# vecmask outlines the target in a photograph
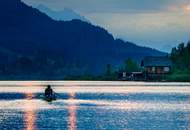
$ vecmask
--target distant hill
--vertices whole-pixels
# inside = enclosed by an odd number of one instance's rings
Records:
[[[36,8],[45,13],[49,16],[55,20],[71,21],[72,20],[77,19],[85,22],[89,22],[89,20],[88,20],[83,16],[82,16],[71,9],[67,8],[65,8],[61,11],[56,11],[52,10],[49,8],[41,4],[36,7]]]
[[[130,42],[125,42],[119,39],[114,39],[113,36],[104,29],[79,20],[65,21],[56,21],[36,9],[26,5],[19,0],[2,0],[0,6],[0,56],[3,60],[0,61],[0,74],[14,77],[26,75],[25,78],[28,76],[41,77],[52,77],[68,75],[79,75],[83,73],[89,73],[98,74],[104,71],[106,64],[112,64],[115,68],[126,59],[131,58],[138,62],[145,56],[158,56],[166,54],[151,48],[137,46]]]

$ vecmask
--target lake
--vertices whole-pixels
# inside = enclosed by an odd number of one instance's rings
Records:
[[[60,130],[190,130],[190,83],[161,83],[125,82],[83,81],[24,81],[26,82],[18,81],[0,81],[0,129],[3,130],[15,129],[28,130],[49,130],[53,129]],[[49,83],[53,88],[56,93],[58,99],[50,103],[43,100],[43,93],[45,88]]]

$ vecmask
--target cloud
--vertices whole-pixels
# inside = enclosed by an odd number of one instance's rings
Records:
[[[186,5],[188,2],[188,0],[22,0],[25,2],[34,5],[39,4],[43,4],[49,7],[60,10],[64,8],[64,7],[68,7],[81,12],[113,12],[111,13],[117,12],[115,13],[124,12],[149,11],[153,11],[168,10],[168,9],[182,6]]]
[[[185,42],[190,40],[190,24],[189,26],[190,20],[190,0],[22,0],[31,5],[38,6],[36,5],[42,4],[47,6],[52,9],[57,10],[63,10],[64,6],[70,8],[78,12],[86,17],[92,21],[95,24],[102,26],[112,33],[117,37],[137,43],[140,45],[153,47],[159,49],[166,51],[170,51],[171,47],[176,45],[181,42]]]
[[[190,20],[189,13],[185,13],[181,12],[177,13],[167,12],[162,12],[158,13],[141,13],[131,14],[125,13],[127,14],[121,13],[106,13],[100,14],[102,13],[86,14],[87,18],[94,22],[94,24],[102,25],[103,26],[107,29],[114,34],[115,37],[120,38],[134,42],[140,45],[153,47],[159,49],[166,51],[170,51],[171,48],[165,48],[166,45],[172,47],[170,46],[175,46],[180,43],[183,42],[190,40],[190,24],[189,26]]]

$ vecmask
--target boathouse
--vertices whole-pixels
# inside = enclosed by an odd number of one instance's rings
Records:
[[[172,63],[171,60],[167,57],[146,57],[142,60],[141,65],[144,69],[145,79],[148,80],[159,80],[164,79],[165,76],[171,72]]]

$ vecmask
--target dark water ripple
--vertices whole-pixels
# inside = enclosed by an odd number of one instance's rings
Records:
[[[30,92],[28,91],[24,93],[12,92],[0,92],[0,130],[190,130],[190,93],[183,93],[183,89],[178,93],[170,93],[170,91],[164,92],[162,91],[154,93],[142,93],[144,92],[136,93],[135,92],[129,93],[105,93],[97,92],[87,93],[89,92],[81,93],[73,93],[75,92],[67,93],[56,93],[57,101],[49,103],[43,100],[43,95],[42,91],[34,92]]]
[[[76,94],[75,95],[75,99],[88,100],[106,100],[110,101],[119,100],[138,101],[162,101],[166,102],[189,101],[190,103],[190,95],[186,94],[179,94],[181,93],[176,94],[170,93],[172,94],[166,93],[158,93],[154,94],[148,93],[142,93],[124,94],[118,94],[110,93],[112,94],[100,93],[78,93]],[[22,93],[0,93],[0,100],[13,100],[26,99],[26,94]],[[57,93],[56,95],[58,100],[61,99],[69,99],[69,94],[67,93]],[[31,99],[43,99],[43,93],[34,93]]]

